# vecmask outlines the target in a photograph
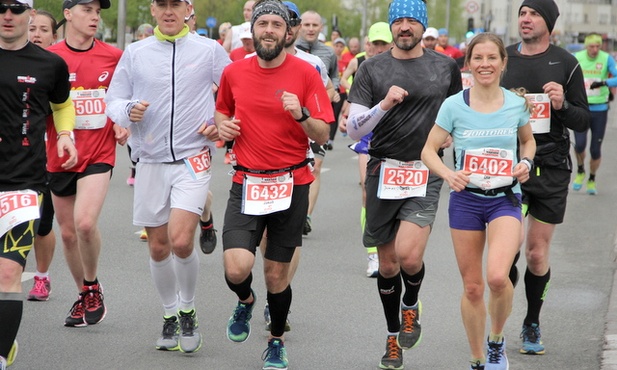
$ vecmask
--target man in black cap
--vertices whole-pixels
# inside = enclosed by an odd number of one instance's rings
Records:
[[[570,148],[569,129],[583,131],[588,128],[590,120],[582,71],[575,57],[565,50],[550,44],[550,36],[559,15],[558,7],[553,0],[524,0],[519,10],[518,29],[522,41],[508,47],[508,65],[501,84],[507,88],[524,87],[536,107],[531,119],[532,128],[537,145],[534,161],[535,167],[530,173],[530,179],[522,185],[523,195],[523,214],[528,215],[526,248],[527,266],[524,278],[528,304],[527,315],[524,320],[521,335],[523,342],[520,352],[526,354],[544,354],[545,350],[541,339],[539,316],[550,282],[549,249],[556,225],[563,222],[572,164],[569,152]],[[518,254],[510,274],[513,285],[518,281],[518,272],[515,266]]]
[[[57,150],[57,134],[53,126],[48,125],[47,133],[48,169],[50,176],[49,184],[57,220],[61,230],[65,258],[77,288],[78,295],[65,320],[65,326],[80,327],[96,324],[104,319],[107,311],[103,298],[103,290],[98,278],[98,262],[102,247],[101,233],[96,225],[109,187],[112,169],[115,164],[115,152],[117,143],[124,145],[128,137],[128,131],[112,122],[105,114],[103,100],[122,52],[120,49],[96,39],[101,9],[110,8],[110,0],[64,0],[63,13],[66,24],[65,40],[46,49],[61,56],[69,67],[72,100],[76,108],[75,144],[80,155],[77,165],[69,170],[62,168],[59,162],[49,155]]]

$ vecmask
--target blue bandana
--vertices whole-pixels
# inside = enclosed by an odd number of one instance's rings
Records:
[[[425,2],[421,0],[392,0],[392,1],[389,7],[389,23],[391,26],[395,20],[402,18],[412,18],[422,24],[425,30],[427,28],[428,22],[427,10]]]

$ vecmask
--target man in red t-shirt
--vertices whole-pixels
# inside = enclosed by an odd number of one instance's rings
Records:
[[[438,30],[437,46],[434,50],[438,50],[443,53],[455,59],[456,59],[461,57],[465,55],[458,49],[450,45],[449,44],[449,38],[448,29],[442,28]],[[443,50],[439,50],[437,47],[440,47]]]
[[[226,213],[223,234],[225,277],[229,288],[238,295],[238,303],[228,323],[227,333],[229,339],[235,342],[244,342],[250,334],[250,320],[255,303],[255,295],[251,287],[256,248],[267,227],[267,244],[264,256],[264,270],[271,321],[269,342],[264,358],[264,368],[287,368],[287,358],[283,340],[284,329],[293,294],[288,277],[290,262],[296,248],[302,245],[302,233],[308,207],[309,186],[314,178],[308,165],[307,153],[309,146],[309,138],[322,145],[328,140],[329,125],[334,119],[328,96],[318,72],[308,63],[286,53],[284,47],[290,24],[288,9],[278,0],[262,0],[255,5],[251,21],[257,55],[230,64],[223,73],[217,99],[215,119],[221,138],[226,141],[234,140],[235,170]],[[259,87],[259,94],[254,93],[255,86]]]
[[[229,53],[229,58],[233,61],[243,59],[249,54],[255,52],[254,44],[251,31],[240,34],[240,38],[242,42],[242,46],[238,48],[232,50],[230,54]]]
[[[76,120],[74,134],[75,144],[79,153],[77,165],[68,171],[61,166],[61,161],[49,153],[56,153],[58,135],[54,126],[48,122],[47,133],[48,170],[50,174],[49,186],[64,245],[64,253],[67,263],[78,289],[78,299],[73,305],[65,321],[65,326],[78,327],[95,324],[104,319],[106,313],[101,286],[97,278],[98,262],[102,242],[97,223],[109,186],[112,170],[115,164],[116,143],[124,144],[128,137],[128,131],[112,122],[105,114],[104,98],[122,51],[95,38],[101,9],[109,9],[110,0],[64,0],[63,6],[66,25],[65,40],[46,49],[61,56],[69,67],[69,80],[71,84],[71,96],[76,110]]]

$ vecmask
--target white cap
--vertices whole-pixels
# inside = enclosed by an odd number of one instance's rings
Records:
[[[433,27],[428,27],[424,33],[423,35],[423,39],[428,37],[432,37],[436,39],[439,37],[439,33],[437,29]]]
[[[252,39],[253,37],[252,33],[249,31],[245,31],[241,33],[240,32],[239,38],[242,39]]]
[[[26,4],[30,6],[31,7],[33,7],[33,0],[17,0],[18,2],[22,4]]]

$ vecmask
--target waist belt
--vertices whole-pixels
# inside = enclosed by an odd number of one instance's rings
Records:
[[[284,168],[280,169],[268,170],[256,170],[237,165],[232,167],[234,170],[239,171],[246,172],[254,174],[274,174],[284,172],[289,172],[303,167],[310,163],[310,158],[305,158],[301,163]]]
[[[465,187],[465,190],[469,191],[469,192],[478,194],[482,194],[486,196],[496,196],[500,194],[500,193],[504,193],[507,198],[511,201],[514,207],[520,207],[520,203],[511,189],[517,184],[518,180],[514,179],[511,185],[501,187],[492,189],[485,190],[478,188]]]

